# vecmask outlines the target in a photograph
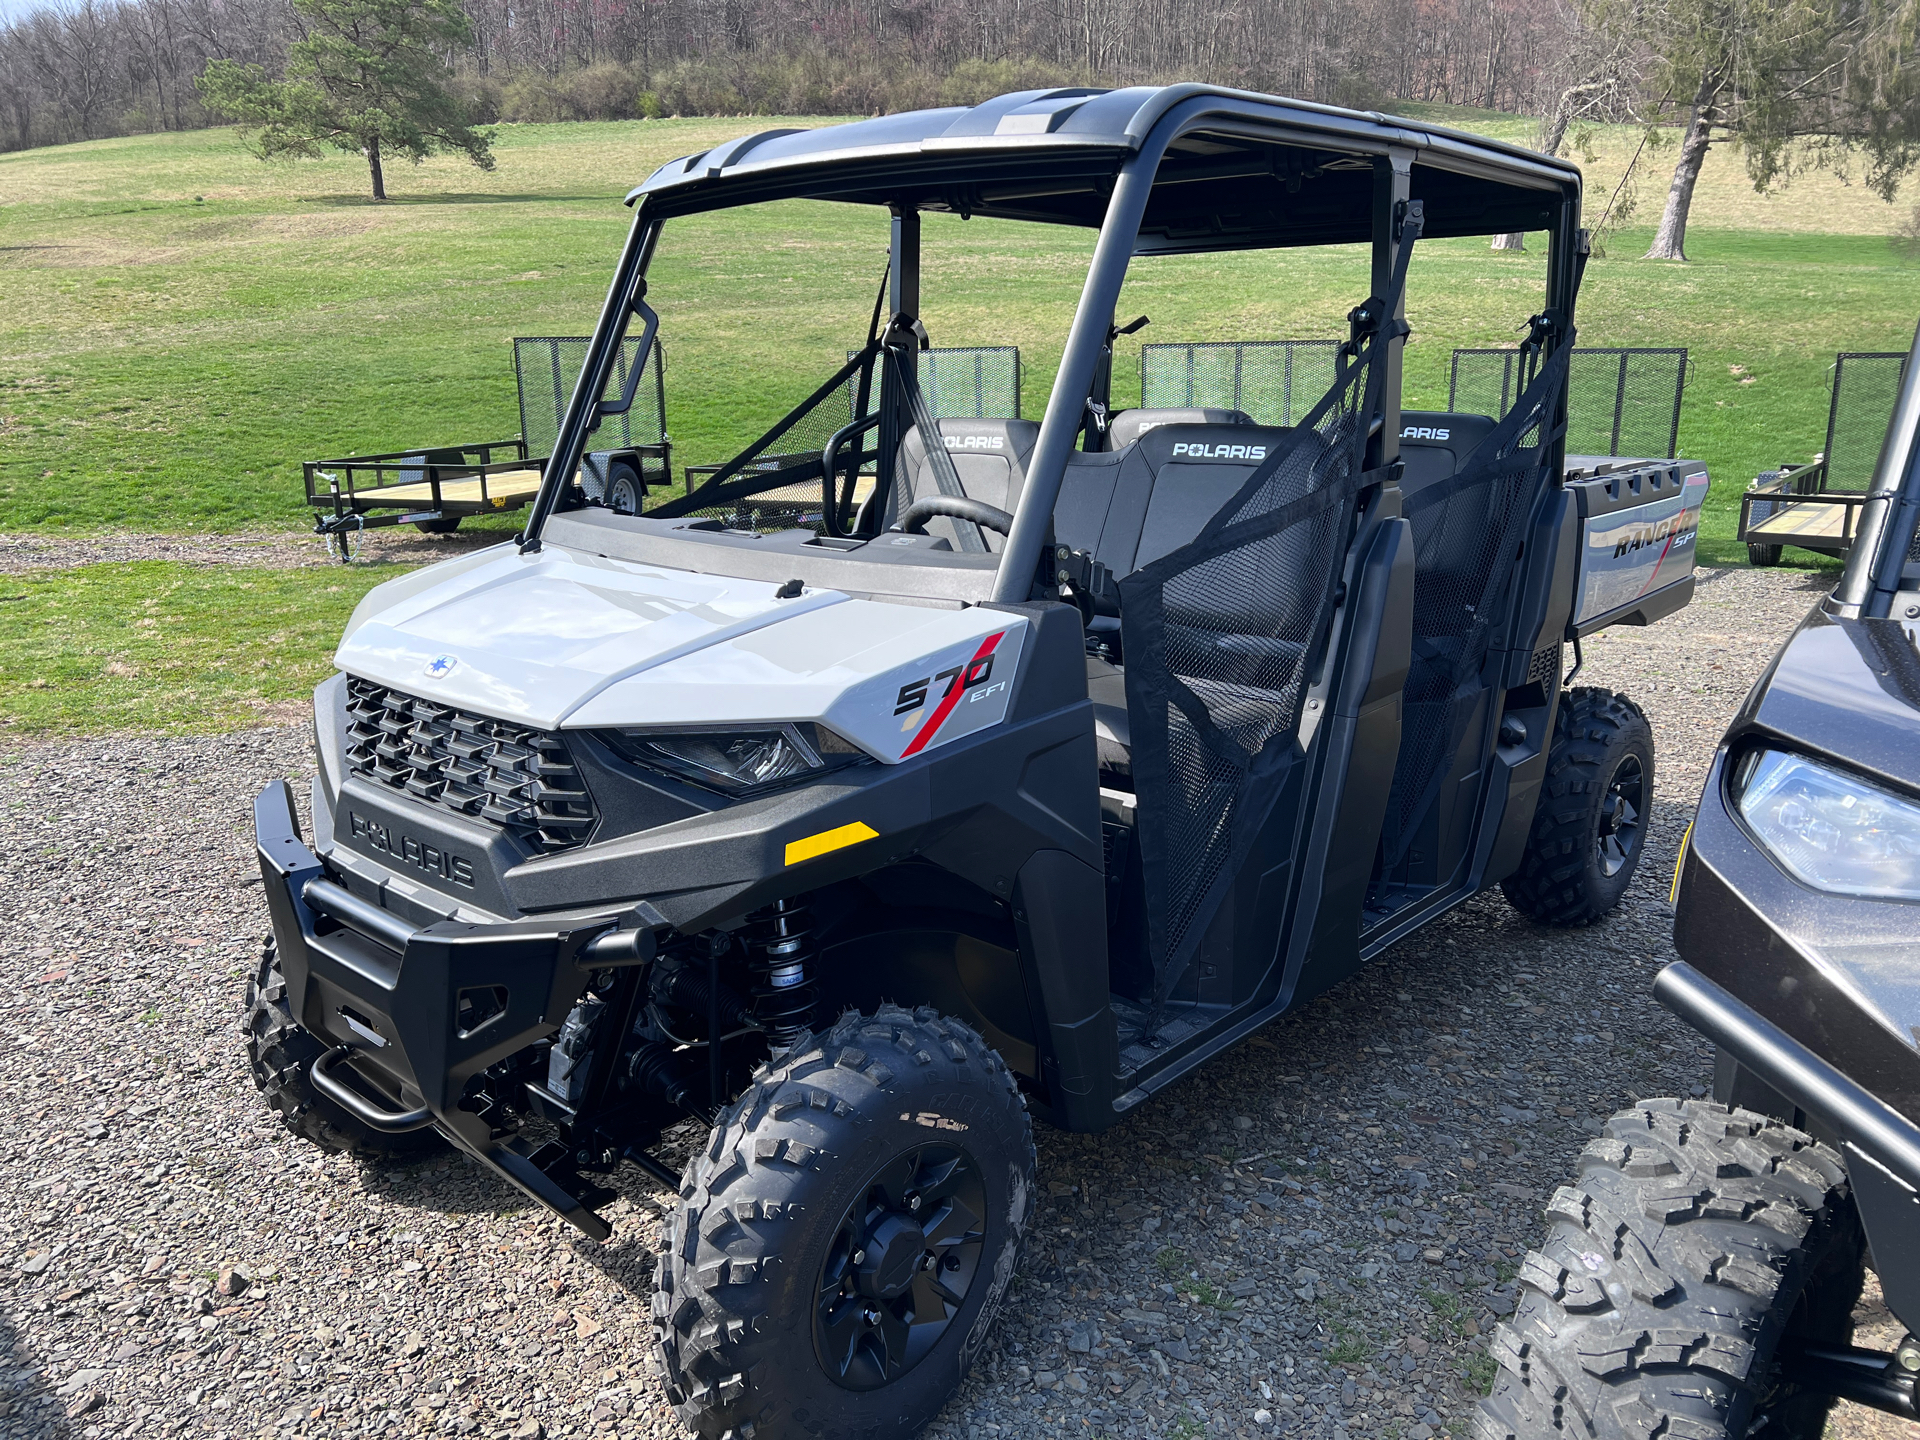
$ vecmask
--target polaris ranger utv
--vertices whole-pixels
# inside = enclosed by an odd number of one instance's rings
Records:
[[[935,1413],[986,1339],[1012,1274],[1036,1194],[1029,1112],[1074,1131],[1112,1126],[1159,1089],[1445,911],[1497,883],[1527,915],[1577,925],[1605,915],[1638,863],[1654,764],[1646,722],[1624,697],[1562,687],[1566,645],[1608,623],[1655,621],[1692,595],[1691,539],[1704,475],[1674,461],[1567,469],[1561,436],[1583,240],[1576,168],[1480,138],[1258,95],[1183,87],[1014,93],[983,105],[751,136],[663,166],[630,195],[636,216],[536,503],[518,541],[379,586],[356,610],[317,702],[311,848],[283,783],[259,795],[255,819],[275,938],[249,1002],[255,1075],[292,1127],[324,1144],[384,1150],[436,1134],[597,1239],[624,1160],[680,1191],[652,1306],[668,1398],[703,1435],[908,1434]],[[686,496],[637,516],[594,503],[575,478],[595,425],[634,401],[611,377],[625,335],[655,338],[646,275],[664,226],[699,213],[802,196],[890,226],[889,278],[864,343],[796,410]],[[1115,304],[1132,257],[1265,249],[1282,284],[1285,246],[1355,245],[1356,293],[1331,388],[1294,427],[1262,427],[1233,412],[1110,410]],[[1044,418],[934,419],[918,382],[923,212],[1089,227],[1098,237]],[[1506,415],[1401,414],[1402,297],[1420,239],[1547,231],[1547,290],[1520,357],[1525,383]],[[689,1115],[713,1128],[681,1176],[650,1148]]]
[[[1655,978],[1655,996],[1717,1045],[1712,1100],[1650,1099],[1613,1118],[1547,1208],[1552,1233],[1520,1271],[1528,1293],[1491,1346],[1500,1368],[1475,1430],[1481,1440],[1570,1440],[1600,1436],[1730,1438],[1761,1434],[1818,1440],[1837,1397],[1917,1421],[1920,1333],[1920,647],[1920,337],[1919,333],[1841,583],[1800,623],[1742,705],[1716,754],[1676,869],[1676,961]],[[1907,1334],[1891,1353],[1850,1345],[1869,1250],[1888,1308]]]

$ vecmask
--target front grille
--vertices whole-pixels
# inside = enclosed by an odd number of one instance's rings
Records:
[[[349,676],[347,683],[346,765],[351,772],[453,812],[498,824],[538,851],[552,853],[578,846],[588,838],[598,815],[562,736],[465,712]]]

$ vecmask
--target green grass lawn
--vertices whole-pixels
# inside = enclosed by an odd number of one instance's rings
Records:
[[[517,430],[509,339],[589,330],[629,217],[620,197],[659,162],[773,121],[690,120],[502,128],[492,174],[441,159],[392,176],[393,203],[366,200],[364,167],[350,157],[269,168],[244,155],[229,131],[137,137],[0,156],[0,532],[182,531],[305,526],[300,460],[504,436]],[[1686,345],[1692,354],[1680,443],[1717,477],[1700,553],[1729,560],[1738,493],[1753,473],[1819,448],[1826,410],[1825,372],[1836,350],[1903,349],[1911,336],[1914,271],[1887,244],[1896,212],[1823,174],[1760,201],[1743,185],[1738,157],[1716,153],[1702,182],[1685,266],[1638,261],[1647,233],[1621,233],[1589,268],[1579,321],[1585,344]],[[798,202],[676,223],[662,240],[650,294],[664,321],[671,430],[680,464],[724,459],[810,389],[861,339],[884,258],[884,216],[844,207]],[[1019,344],[1027,415],[1040,415],[1090,253],[1092,234],[990,221],[927,218],[925,318],[936,344]],[[1142,340],[1335,336],[1366,289],[1365,255],[1355,249],[1141,260],[1130,276],[1122,314],[1154,317]],[[1408,404],[1443,407],[1452,348],[1510,342],[1539,300],[1544,246],[1534,236],[1528,254],[1491,253],[1481,241],[1427,242],[1415,262],[1409,295]],[[34,598],[0,606],[0,627],[52,626],[83,653],[108,653],[137,612],[113,600],[115,584],[80,575],[14,584]],[[32,681],[14,654],[0,677],[15,724],[68,728],[90,713],[127,724],[232,723],[255,698],[237,675],[218,704],[142,709],[129,697],[67,707],[18,689]],[[1601,136],[1589,194],[1609,194],[1626,152],[1624,136]],[[332,633],[317,619],[272,633],[323,654]],[[311,570],[261,584],[290,598],[323,584]],[[1117,398],[1137,393],[1137,349],[1117,362]],[[87,598],[64,609],[50,597],[65,583]],[[349,600],[308,609],[335,626]],[[1514,139],[1523,123],[1484,123]],[[183,571],[166,584],[212,584]],[[1664,190],[1659,159],[1646,193]],[[49,687],[81,683],[48,671]]]
[[[0,733],[149,731],[198,732],[243,728],[305,714],[311,689],[330,671],[329,660],[354,603],[372,586],[401,572],[394,566],[371,566],[325,571],[198,567],[138,561],[0,577]]]

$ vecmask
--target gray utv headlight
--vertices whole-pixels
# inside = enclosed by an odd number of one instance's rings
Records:
[[[864,753],[831,731],[806,721],[781,725],[694,732],[615,731],[606,738],[628,759],[734,794],[778,786],[861,759]]]
[[[1750,761],[1737,799],[1740,813],[1760,843],[1795,877],[1816,888],[1835,893],[1883,899],[1920,900],[1920,805],[1799,755],[1766,750]]]

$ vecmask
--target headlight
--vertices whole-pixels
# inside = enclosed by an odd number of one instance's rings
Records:
[[[1920,805],[1849,775],[1797,755],[1767,751],[1752,760],[1736,801],[1741,814],[1765,848],[1794,876],[1813,887],[1830,892],[1876,898],[1920,900]]]
[[[615,731],[605,738],[625,758],[729,793],[740,794],[775,787],[861,759],[864,753],[830,730],[806,721],[781,725],[694,732]]]

